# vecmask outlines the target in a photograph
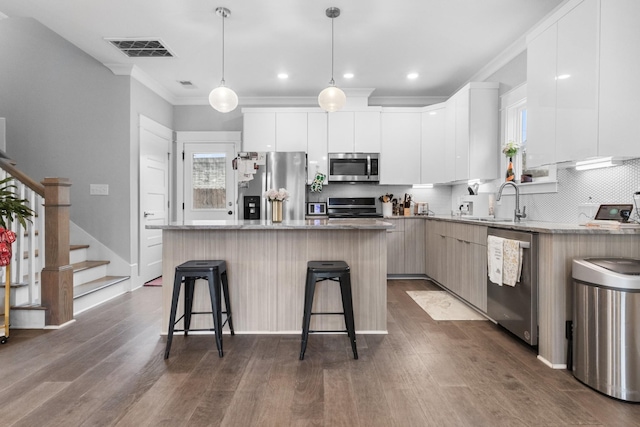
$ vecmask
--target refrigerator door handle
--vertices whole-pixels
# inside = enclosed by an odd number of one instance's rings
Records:
[[[367,155],[367,178],[370,179],[371,175],[371,156],[369,155]]]

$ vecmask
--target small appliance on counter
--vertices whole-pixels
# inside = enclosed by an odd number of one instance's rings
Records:
[[[414,201],[414,215],[423,216],[427,216],[429,211],[428,204],[427,202],[420,202],[416,201],[415,203]]]
[[[477,217],[487,217],[493,215],[493,208],[491,210],[489,194],[479,194],[477,195],[467,195],[460,197],[460,210],[462,215]]]
[[[307,205],[306,216],[311,217],[316,217],[327,216],[327,202],[307,202],[306,207]]]

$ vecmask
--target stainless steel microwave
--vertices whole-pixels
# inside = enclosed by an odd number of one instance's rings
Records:
[[[329,153],[329,174],[328,181],[339,182],[379,182],[379,153]]]

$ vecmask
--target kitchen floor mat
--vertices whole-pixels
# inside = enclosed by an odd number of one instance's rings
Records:
[[[487,319],[445,291],[406,291],[409,296],[434,320],[487,320]]]
[[[162,276],[145,283],[144,286],[162,286]]]

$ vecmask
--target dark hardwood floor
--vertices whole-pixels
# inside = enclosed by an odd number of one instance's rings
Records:
[[[78,316],[74,324],[56,331],[12,331],[8,344],[0,346],[0,426],[253,426],[317,425],[322,426],[541,426],[577,425],[640,426],[640,405],[613,400],[580,384],[569,372],[549,369],[536,359],[535,353],[488,321],[434,322],[404,291],[413,289],[438,290],[432,283],[422,280],[388,282],[388,335],[358,335],[359,360],[353,360],[347,336],[311,335],[304,362],[298,360],[300,340],[298,335],[224,335],[225,357],[219,359],[212,336],[175,336],[170,359],[163,360],[165,339],[159,336],[161,288],[146,287],[113,300]]]

